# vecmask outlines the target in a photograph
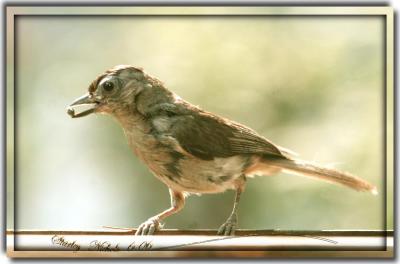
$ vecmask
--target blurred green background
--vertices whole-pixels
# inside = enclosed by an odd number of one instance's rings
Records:
[[[333,229],[383,229],[384,218],[383,130],[384,126],[383,83],[383,38],[384,20],[378,16],[339,17],[306,16],[224,17],[201,16],[197,17],[110,16],[106,17],[61,16],[19,16],[16,20],[16,151],[17,170],[15,192],[18,229],[98,229],[105,225],[125,227],[135,227],[145,220],[169,206],[168,189],[149,172],[134,156],[128,147],[121,127],[109,116],[92,115],[81,119],[71,119],[66,113],[66,106],[86,91],[89,84],[97,75],[117,64],[129,64],[142,67],[150,74],[162,80],[168,88],[195,105],[250,126],[269,139],[300,154],[301,158],[318,162],[351,172],[375,184],[380,192],[377,196],[306,178],[283,174],[272,177],[259,177],[249,180],[239,208],[239,223],[241,228],[310,230]],[[190,196],[183,211],[167,219],[166,228],[218,228],[226,219],[232,210],[233,192],[214,195]]]

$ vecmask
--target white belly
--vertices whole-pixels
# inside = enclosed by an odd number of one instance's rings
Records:
[[[168,183],[166,182],[171,188],[181,191],[192,193],[213,193],[222,192],[228,189],[235,189],[235,182],[241,177],[247,158],[242,156],[235,156],[227,158],[216,158],[210,161],[201,160],[196,158],[183,159],[179,160],[180,176],[176,178],[176,182],[167,179]]]

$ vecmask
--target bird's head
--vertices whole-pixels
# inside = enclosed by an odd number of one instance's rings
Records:
[[[68,114],[73,118],[86,116],[92,113],[103,113],[117,115],[124,112],[131,111],[132,109],[137,107],[135,98],[141,93],[147,90],[156,90],[155,87],[162,86],[161,82],[156,79],[151,77],[145,73],[142,69],[126,65],[118,65],[97,77],[90,85],[87,93],[75,100],[67,109]],[[81,106],[85,106],[89,108],[78,113],[76,113],[76,109]]]

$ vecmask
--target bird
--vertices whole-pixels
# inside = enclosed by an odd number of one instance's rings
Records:
[[[235,195],[232,212],[218,230],[216,235],[233,236],[238,225],[238,207],[241,196],[245,189],[247,179],[255,175],[272,175],[282,172],[315,178],[345,186],[358,191],[364,191],[377,194],[377,188],[368,182],[352,174],[300,159],[293,151],[275,144],[247,126],[204,110],[186,101],[165,87],[164,83],[145,72],[142,68],[129,65],[117,65],[96,77],[90,84],[87,92],[67,107],[67,113],[73,118],[80,118],[93,113],[110,114],[122,127],[130,148],[133,152],[149,169],[155,176],[169,188],[171,207],[143,222],[136,230],[135,235],[152,235],[162,228],[165,218],[183,209],[186,197],[192,194],[206,194],[221,193],[227,190],[235,190]],[[89,109],[77,111],[84,104]]]

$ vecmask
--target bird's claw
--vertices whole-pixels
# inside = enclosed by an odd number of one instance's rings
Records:
[[[236,228],[237,224],[237,219],[236,215],[233,215],[218,229],[218,235],[229,236],[233,236],[235,233]]]
[[[160,222],[158,218],[154,217],[152,217],[147,220],[139,226],[135,234],[136,235],[153,235],[155,231],[159,230],[160,228]]]

